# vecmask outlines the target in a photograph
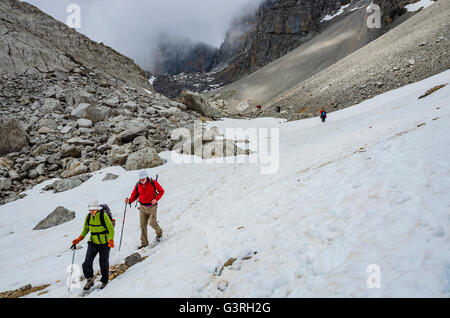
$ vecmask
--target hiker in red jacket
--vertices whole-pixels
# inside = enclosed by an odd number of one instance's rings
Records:
[[[327,114],[325,110],[324,109],[323,107],[320,112],[320,116],[322,120],[322,122],[325,122],[327,117]]]
[[[146,247],[149,245],[147,233],[147,223],[156,231],[156,239],[158,243],[161,239],[163,232],[157,221],[157,214],[158,202],[163,196],[165,191],[157,181],[150,179],[146,171],[141,171],[139,174],[139,181],[136,185],[132,193],[130,198],[125,199],[125,204],[130,204],[138,200],[140,204],[139,208],[140,214],[141,242],[139,249]]]

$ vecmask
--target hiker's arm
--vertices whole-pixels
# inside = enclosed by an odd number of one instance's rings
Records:
[[[156,198],[154,198],[158,201],[162,198],[165,192],[161,185],[156,181],[155,182],[155,186],[158,192],[158,194]]]
[[[108,233],[107,237],[107,241],[114,240],[114,226],[113,226],[111,221],[108,215],[108,214],[105,213],[104,216],[105,223],[109,233]]]
[[[88,225],[87,224],[87,218],[91,216],[89,215],[85,218],[83,230],[81,234],[81,237],[85,238],[87,234],[88,234],[90,230]]]
[[[129,199],[129,203],[131,204],[136,201],[137,197],[136,187],[135,187]]]

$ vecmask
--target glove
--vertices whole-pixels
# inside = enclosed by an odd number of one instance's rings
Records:
[[[108,246],[111,248],[114,248],[114,240],[109,240]]]
[[[72,242],[73,244],[74,245],[80,244],[78,243],[84,239],[84,238],[85,237],[81,236],[79,237]]]

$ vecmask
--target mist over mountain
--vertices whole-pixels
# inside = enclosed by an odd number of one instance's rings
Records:
[[[81,28],[77,30],[95,41],[102,42],[123,54],[132,58],[145,70],[151,70],[154,66],[154,58],[158,56],[157,52],[159,40],[162,34],[174,37],[186,38],[194,42],[202,42],[215,47],[220,47],[233,18],[242,14],[247,11],[255,10],[262,0],[196,0],[186,1],[168,0],[164,1],[152,0],[134,0],[131,5],[130,1],[112,0],[108,1],[100,0],[29,0],[27,1],[58,20],[65,23],[69,14],[66,10],[70,4],[78,4],[81,9]]]

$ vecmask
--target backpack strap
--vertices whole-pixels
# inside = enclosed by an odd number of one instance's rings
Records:
[[[150,179],[150,181],[154,189],[155,195],[155,199],[158,194],[158,191],[157,190],[153,179]]]
[[[109,231],[106,225],[105,218],[105,214],[104,210],[101,210],[100,213],[100,217],[101,225],[105,228],[107,233],[109,233]]]

